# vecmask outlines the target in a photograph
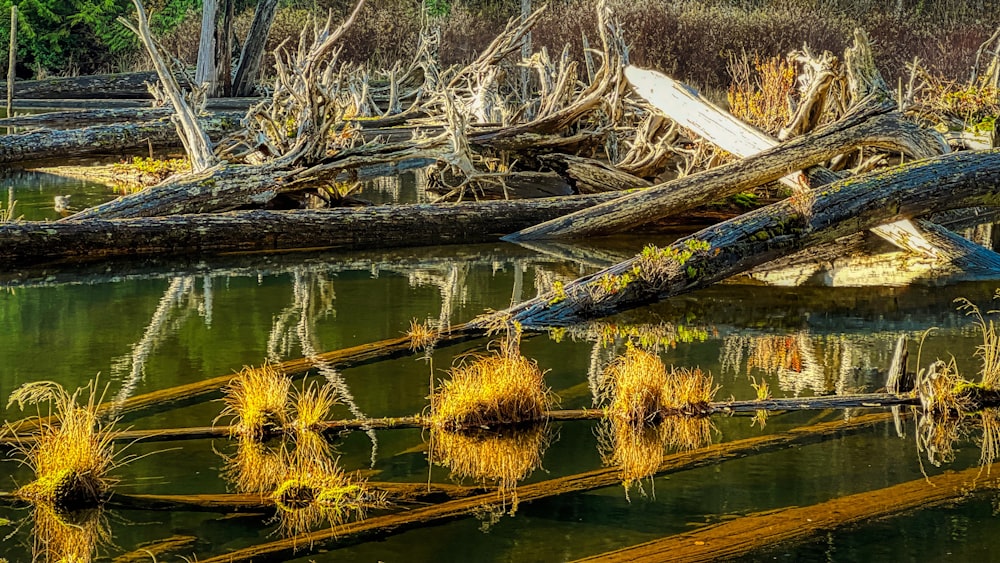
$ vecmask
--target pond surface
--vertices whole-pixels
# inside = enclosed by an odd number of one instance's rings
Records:
[[[504,244],[416,249],[388,252],[233,256],[210,260],[103,265],[3,279],[0,289],[0,398],[27,382],[52,379],[71,391],[96,379],[110,401],[239,371],[243,366],[282,361],[404,335],[414,319],[445,327],[527,298],[641,249],[647,239],[614,239],[569,258]],[[962,373],[976,373],[979,333],[952,300],[961,296],[988,308],[999,281],[938,287],[780,288],[726,283],[584,327],[524,337],[521,353],[537,361],[563,409],[594,407],[593,381],[610,361],[625,350],[628,335],[645,335],[667,366],[696,367],[713,374],[718,399],[755,397],[754,383],[767,382],[775,398],[874,391],[884,386],[885,371],[899,335],[910,341],[912,370],[920,336],[934,326],[921,347],[921,363],[954,357]],[[804,506],[977,465],[981,455],[974,428],[956,442],[954,456],[937,466],[916,446],[913,417],[903,420],[903,438],[889,419],[866,431],[662,476],[628,492],[619,484],[520,503],[513,515],[487,510],[367,542],[302,546],[295,561],[563,561],[594,555],[755,513],[790,506]],[[1000,529],[991,500],[978,498],[828,534],[798,545],[751,554],[748,560],[990,560]],[[199,560],[282,538],[273,514],[220,514],[194,511],[106,510],[99,520],[106,530],[95,551],[104,561],[172,537],[198,538],[178,551],[157,556],[157,561]],[[342,391],[335,418],[407,416],[427,411],[431,376],[440,381],[459,354],[487,351],[485,339],[352,368],[313,370],[308,380],[333,382]],[[119,493],[180,495],[234,492],[225,467],[237,446],[226,438],[130,444],[124,452],[136,458],[113,471]],[[339,466],[378,482],[477,483],[427,459],[429,432],[410,429],[350,433],[333,442]],[[520,485],[603,468],[596,421],[550,423],[541,463]],[[763,428],[746,416],[712,418],[711,441],[729,442],[879,410],[856,409],[773,413]],[[41,548],[29,508],[0,506],[0,553],[10,561],[58,559]],[[222,402],[206,401],[131,419],[122,425],[137,429],[209,426],[221,415]],[[32,480],[30,469],[12,459],[2,462],[7,491]],[[6,407],[7,421],[24,416],[15,405]],[[17,189],[27,215],[34,204]]]

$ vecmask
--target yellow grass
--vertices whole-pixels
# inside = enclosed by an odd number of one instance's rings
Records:
[[[277,450],[253,440],[242,438],[238,440],[236,453],[231,456],[223,456],[225,460],[225,467],[222,473],[224,478],[233,485],[238,492],[245,493],[269,493],[275,489],[287,472],[285,456],[281,450]]]
[[[496,484],[498,501],[505,506],[509,500],[512,514],[517,508],[516,484],[541,466],[543,454],[548,445],[546,425],[538,424],[505,432],[485,431],[471,432],[434,431],[431,442],[430,456],[432,463],[447,467],[456,479],[470,478],[482,484]]]
[[[600,394],[602,402],[606,403],[608,411],[612,416],[621,418],[634,425],[660,421],[667,414],[697,415],[705,411],[717,390],[710,376],[695,368],[673,368],[668,372],[661,360],[656,355],[641,349],[632,347],[628,349],[624,355],[617,358],[605,370],[603,387]]]
[[[111,535],[100,508],[65,513],[46,503],[36,504],[32,514],[33,522],[33,561],[88,563],[96,559],[97,547],[111,543]]]
[[[436,339],[436,332],[430,328],[429,322],[420,322],[413,318],[410,322],[410,327],[406,334],[410,339],[410,349],[414,351],[421,349],[425,349],[433,345]]]
[[[336,391],[329,384],[320,386],[313,382],[308,387],[304,386],[293,393],[293,410],[295,417],[292,426],[297,449],[306,451],[315,456],[325,456],[329,454],[329,446],[326,440],[319,431],[321,423],[328,419],[333,408],[337,404]]]
[[[288,421],[286,409],[291,390],[291,379],[272,366],[266,364],[258,368],[245,367],[229,384],[225,389],[224,403],[225,407],[219,417],[232,416],[233,434],[253,439],[263,439],[273,428],[284,428]]]
[[[443,381],[437,393],[431,397],[431,419],[436,426],[449,430],[455,430],[542,421],[552,402],[552,396],[549,389],[544,385],[543,374],[535,362],[519,355],[515,346],[506,346],[504,350],[488,356],[475,356],[450,370],[450,379]]]
[[[77,404],[82,388],[70,395],[58,384],[50,382],[38,382],[24,385],[11,395],[10,404],[17,403],[23,408],[26,404],[47,401],[50,409],[54,411],[54,423],[40,423],[34,444],[29,448],[22,448],[23,462],[34,470],[35,480],[14,492],[17,496],[36,503],[47,503],[61,510],[95,507],[110,488],[112,482],[107,473],[115,466],[113,440],[116,433],[98,419],[96,413],[100,398],[93,382],[89,387],[89,401],[83,406]]]

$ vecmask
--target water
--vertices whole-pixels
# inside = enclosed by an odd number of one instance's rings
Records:
[[[52,380],[71,390],[97,377],[109,399],[119,399],[238,371],[243,366],[288,359],[402,335],[415,319],[441,324],[462,322],[593,270],[579,262],[503,244],[374,252],[235,257],[105,265],[0,278],[0,356],[3,360],[0,398],[27,381]],[[621,337],[603,345],[596,336],[647,328],[663,343],[659,355],[667,364],[711,371],[722,398],[753,398],[752,380],[767,381],[776,397],[876,390],[884,384],[884,372],[899,334],[911,341],[911,368],[920,335],[934,326],[921,351],[922,362],[954,356],[964,374],[978,369],[973,353],[980,340],[968,317],[956,310],[952,299],[964,296],[988,308],[997,282],[938,287],[876,288],[776,288],[728,283],[622,315],[597,326],[525,338],[521,350],[546,370],[545,380],[562,399],[561,408],[592,407],[591,381],[624,346]],[[959,443],[954,461],[935,467],[916,449],[912,419],[902,439],[891,424],[815,444],[784,449],[657,478],[644,496],[616,485],[521,504],[514,516],[463,518],[325,552],[302,550],[299,561],[562,561],[602,553],[752,513],[789,506],[805,506],[848,494],[878,489],[950,470],[975,466],[980,456],[974,432]],[[752,555],[749,560],[965,560],[994,552],[997,524],[989,498],[916,513]],[[111,558],[172,536],[196,536],[199,542],[157,560],[176,560],[177,554],[204,559],[235,549],[278,539],[271,515],[172,511],[115,510],[104,513],[113,540],[98,547],[98,553]],[[430,375],[440,379],[459,353],[486,350],[486,339],[436,350],[432,363],[416,355],[309,377],[337,378],[350,393],[335,410],[336,417],[410,415],[426,410]],[[236,447],[227,439],[132,444],[126,453],[144,456],[113,471],[121,493],[204,494],[232,491],[222,472]],[[364,471],[372,481],[453,483],[448,468],[427,465],[427,431],[386,429],[369,436],[358,431],[334,442],[340,466],[349,471]],[[594,422],[555,423],[542,463],[520,486],[602,467]],[[807,411],[772,415],[763,430],[747,417],[714,418],[713,441],[731,441],[847,417],[843,411]],[[10,561],[30,561],[33,529],[29,509],[0,506],[0,552]],[[221,402],[209,401],[129,421],[133,428],[209,426],[222,410]],[[612,257],[638,251],[646,239],[609,240],[589,253]],[[30,472],[15,461],[3,461],[7,491],[32,480]],[[22,416],[14,406],[5,411],[8,421]]]

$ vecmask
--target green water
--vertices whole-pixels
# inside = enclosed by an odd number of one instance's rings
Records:
[[[452,324],[532,296],[553,282],[593,271],[591,266],[513,246],[500,244],[384,252],[230,257],[218,260],[99,265],[75,269],[0,275],[0,398],[29,381],[52,380],[71,390],[97,377],[109,399],[120,399],[228,373],[268,360],[278,361],[398,336],[416,319]],[[847,494],[873,490],[978,463],[975,431],[958,444],[955,460],[936,468],[916,450],[911,419],[902,439],[889,422],[862,433],[677,473],[656,479],[644,495],[615,486],[527,502],[489,526],[486,518],[466,517],[350,546],[318,545],[295,554],[302,561],[563,561],[601,553],[751,513],[793,505],[805,506]],[[727,283],[609,320],[616,327],[661,326],[661,358],[669,365],[697,367],[713,373],[720,398],[752,398],[751,378],[768,382],[775,397],[875,390],[881,386],[896,337],[906,335],[914,346],[925,329],[937,327],[923,345],[923,359],[954,357],[966,374],[977,369],[973,351],[980,340],[969,319],[955,309],[953,298],[962,296],[989,307],[996,282],[939,287],[883,288],[776,288]],[[755,554],[748,560],[964,560],[986,557],[995,549],[997,522],[988,498],[817,537],[804,544]],[[242,547],[280,539],[270,515],[116,510],[104,513],[111,540],[96,548],[106,559],[138,549],[138,545],[178,535],[198,537],[196,545],[156,560],[176,562],[178,554],[203,560]],[[403,416],[426,410],[430,370],[440,379],[459,353],[486,350],[483,340],[437,350],[431,359],[404,357],[310,377],[337,381],[348,392],[335,416]],[[190,494],[231,492],[221,473],[234,444],[220,439],[132,444],[124,453],[145,456],[115,470],[122,493]],[[427,467],[426,433],[415,429],[349,434],[334,443],[341,468],[367,471],[371,480],[453,483],[447,467]],[[536,360],[566,409],[592,406],[588,379],[624,348],[622,339],[603,344],[581,327],[561,336],[542,334],[524,339],[522,353]],[[594,422],[553,423],[542,465],[524,481],[530,483],[603,467]],[[714,418],[713,441],[730,441],[846,417],[841,410],[773,415],[763,430],[744,417]],[[10,561],[30,561],[33,541],[30,509],[0,507],[0,553]],[[134,429],[211,425],[223,406],[216,400],[130,420]],[[748,367],[752,350],[766,342],[797,354],[780,368]],[[589,252],[595,263],[640,249],[645,240],[622,240]],[[30,481],[30,471],[14,460],[2,461],[6,491]],[[22,416],[15,406],[4,414],[8,421]]]

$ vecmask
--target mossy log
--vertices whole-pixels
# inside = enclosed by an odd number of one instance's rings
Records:
[[[150,145],[157,148],[182,146],[174,124],[167,118],[158,121],[95,126],[78,129],[57,130],[43,129],[17,134],[0,136],[0,163],[11,163],[52,158],[60,158],[98,154],[122,154],[128,152],[147,152]],[[228,117],[213,116],[200,119],[201,126],[212,138],[219,138],[239,128],[239,120]]]
[[[806,507],[793,507],[729,520],[712,526],[580,560],[578,562],[626,563],[648,563],[665,561],[693,563],[734,559],[780,545],[804,540],[849,525],[901,515],[911,511],[934,507],[968,499],[970,495],[1000,489],[1000,463],[916,480],[881,489],[849,495]]]
[[[425,526],[442,523],[474,514],[484,506],[497,502],[496,492],[484,494],[394,514],[375,517],[330,529],[319,530],[294,538],[258,545],[209,558],[200,559],[201,563],[233,563],[245,561],[285,560],[304,545],[326,548],[355,544],[374,537],[381,537]],[[838,436],[865,431],[891,420],[891,414],[876,414],[858,417],[850,421],[839,421],[819,424],[774,434],[719,444],[687,452],[664,456],[656,471],[658,475],[674,473],[798,445],[814,443]],[[614,485],[621,482],[619,468],[612,467],[520,486],[516,489],[519,502],[523,503],[559,495],[585,491]]]
[[[72,77],[58,77],[41,80],[15,82],[14,88],[16,99],[68,99],[91,100],[97,98],[120,99],[148,99],[152,97],[146,85],[148,83],[156,83],[158,79],[156,72],[152,71],[91,75]],[[190,83],[185,75],[175,72],[175,79],[184,87],[190,89]],[[6,85],[0,85],[0,91],[6,96]]]
[[[663,249],[653,249],[595,274],[580,278],[553,291],[503,311],[481,317],[471,325],[486,328],[517,321],[524,327],[564,326],[590,319],[599,318],[701,288],[800,250],[885,223],[942,210],[1000,203],[1000,148],[989,151],[954,153],[865,174],[804,193],[800,201],[782,201],[697,232]]]

